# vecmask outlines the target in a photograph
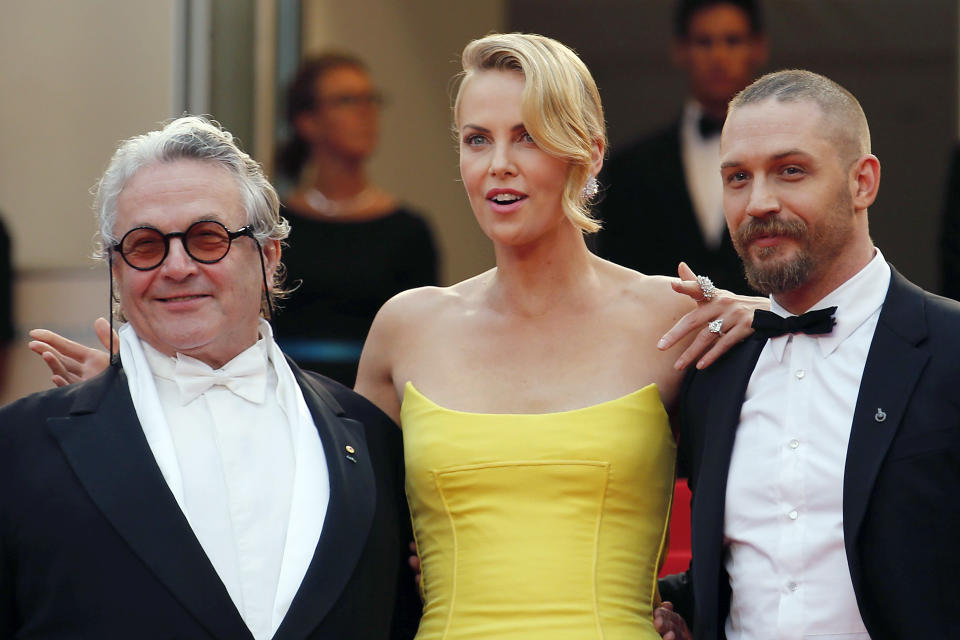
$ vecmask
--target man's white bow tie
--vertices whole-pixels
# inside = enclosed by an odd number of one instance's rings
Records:
[[[173,376],[181,395],[182,402],[186,405],[215,385],[224,386],[237,395],[254,403],[262,404],[265,399],[267,378],[266,373],[267,362],[261,349],[249,349],[233,359],[220,369],[215,370],[200,360],[178,353]]]

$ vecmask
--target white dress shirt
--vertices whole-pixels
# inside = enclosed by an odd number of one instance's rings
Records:
[[[845,458],[863,369],[889,283],[890,269],[878,250],[865,268],[813,306],[812,310],[838,306],[833,332],[818,336],[795,334],[769,339],[749,380],[731,459],[726,494],[724,532],[726,548],[725,564],[733,593],[725,631],[729,640],[869,640],[856,603],[844,545],[842,507]],[[792,315],[772,300],[772,311],[784,317]]]
[[[198,360],[179,354],[169,358],[138,338],[129,324],[121,330],[121,356],[137,413],[154,456],[188,522],[245,623],[257,640],[271,638],[281,623],[311,561],[322,528],[329,497],[329,480],[320,437],[291,370],[274,344],[269,325],[262,323],[258,342],[216,371]],[[230,390],[223,375],[238,367],[243,368],[243,389]],[[215,381],[212,386],[191,389],[185,368]]]
[[[702,236],[707,247],[714,249],[720,246],[726,229],[725,218],[722,207],[722,183],[719,168],[719,157],[720,137],[719,133],[706,138],[700,136],[699,121],[704,112],[702,108],[695,100],[687,101],[682,114],[680,127],[681,155],[687,188],[700,229]]]

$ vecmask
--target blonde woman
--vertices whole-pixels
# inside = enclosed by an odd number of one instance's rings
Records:
[[[659,638],[652,619],[658,599],[656,577],[663,552],[674,478],[675,442],[666,416],[683,380],[675,351],[658,350],[659,339],[696,304],[670,285],[700,298],[698,284],[643,275],[598,258],[589,251],[583,237],[600,226],[587,212],[593,177],[601,170],[606,144],[603,115],[597,88],[585,65],[565,45],[537,35],[503,34],[478,39],[465,47],[453,114],[463,184],[478,223],[495,247],[496,268],[447,288],[420,288],[400,294],[384,305],[374,322],[360,362],[357,388],[403,427],[407,491],[421,566],[425,608],[417,639],[464,638],[606,638]],[[749,333],[746,307],[715,302],[697,318],[723,318],[731,327],[719,349]],[[699,340],[714,337],[705,328]]]

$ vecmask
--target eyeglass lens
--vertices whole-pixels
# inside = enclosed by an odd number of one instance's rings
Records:
[[[163,234],[159,230],[147,227],[133,229],[126,234],[121,241],[119,249],[125,261],[136,269],[150,269],[160,265],[167,255],[170,238],[180,237],[186,252],[195,261],[208,264],[217,262],[225,257],[231,247],[231,235],[223,225],[215,221],[201,221],[193,224],[184,232],[178,232]]]
[[[335,95],[322,100],[323,103],[335,108],[356,108],[360,107],[367,108],[383,106],[385,101],[383,95],[377,92],[371,93],[363,93]]]

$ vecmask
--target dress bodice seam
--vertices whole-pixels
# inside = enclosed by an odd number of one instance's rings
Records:
[[[466,416],[502,418],[516,418],[520,419],[529,418],[560,416],[584,412],[608,406],[646,393],[651,389],[657,392],[657,406],[662,410],[666,411],[659,394],[659,388],[657,383],[653,382],[621,396],[616,398],[573,409],[553,411],[524,413],[510,412],[503,413],[467,411],[449,408],[435,402],[418,390],[411,380],[404,384],[404,401],[406,398],[406,394],[411,391],[433,408],[444,412]]]

